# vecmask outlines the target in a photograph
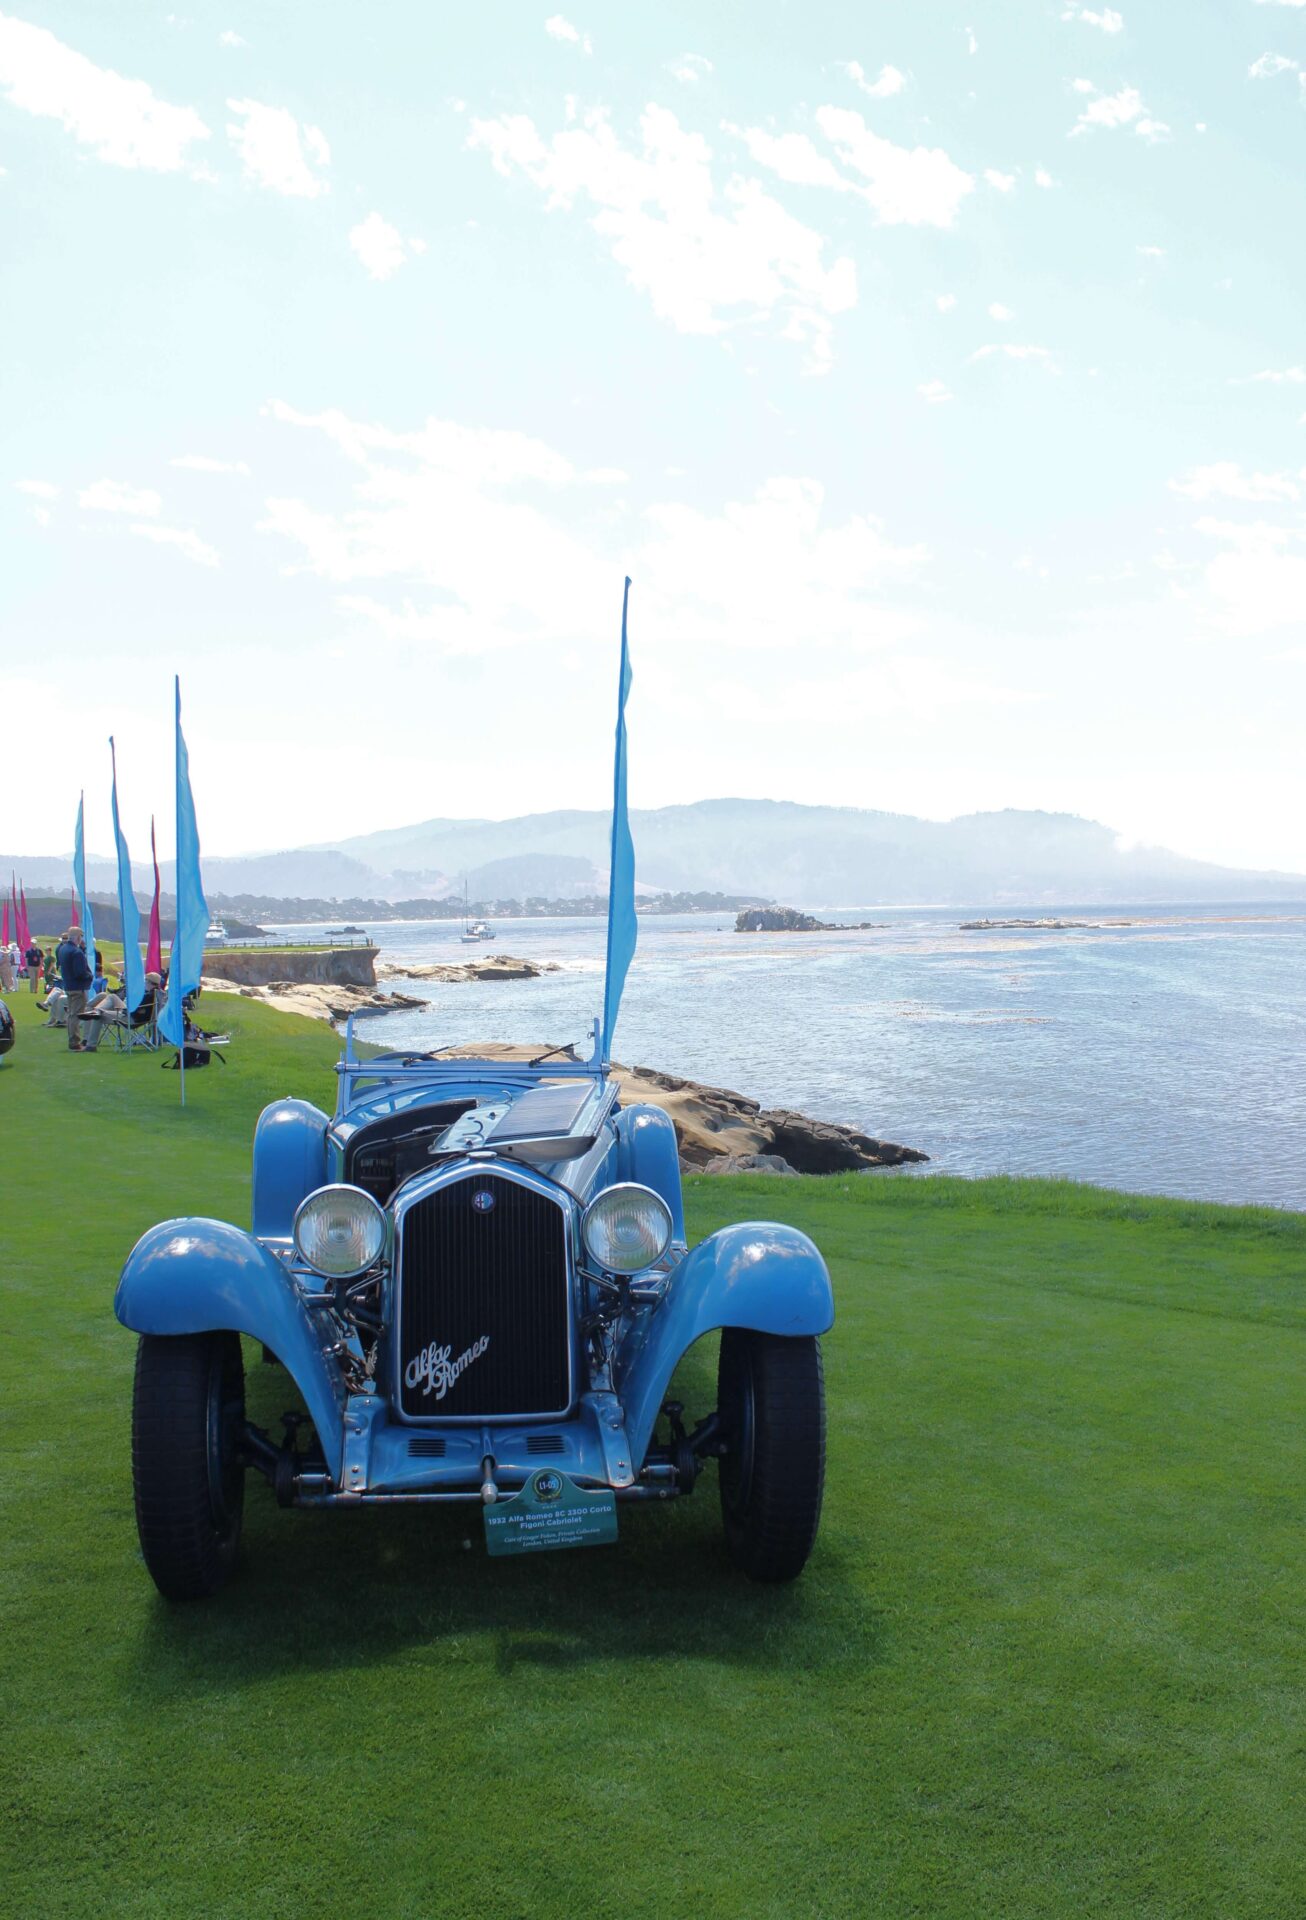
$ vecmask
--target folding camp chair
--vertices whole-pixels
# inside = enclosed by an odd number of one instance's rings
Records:
[[[153,995],[148,993],[126,1022],[115,1022],[111,1029],[118,1052],[141,1049],[156,1050],[160,1044],[156,1023],[156,1013]]]

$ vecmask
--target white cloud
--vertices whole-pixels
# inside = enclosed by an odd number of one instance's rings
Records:
[[[161,496],[155,491],[101,478],[78,494],[78,503],[83,508],[99,511],[153,517],[159,514],[162,504]]]
[[[901,71],[890,65],[883,66],[874,81],[869,80],[859,61],[836,63],[859,89],[872,98],[881,99],[891,97],[901,92],[906,86],[906,77]]]
[[[974,55],[978,52],[978,43],[973,28],[967,27],[965,31],[967,38],[967,45],[969,54]]]
[[[882,223],[951,227],[963,199],[973,190],[974,178],[955,165],[942,149],[899,147],[873,133],[858,111],[825,106],[818,108],[815,121],[846,167],[861,175],[866,184],[854,183]]]
[[[990,318],[998,322],[1007,322],[1014,318],[1013,311],[1000,302],[994,302],[989,305],[987,311]]]
[[[164,172],[181,170],[189,164],[191,145],[210,137],[209,130],[193,108],[174,106],[157,98],[146,82],[125,78],[109,68],[100,68],[42,28],[0,14],[0,84],[13,104],[34,115],[56,119],[81,143],[93,149],[98,159],[113,165]]]
[[[1066,21],[1078,21],[1098,28],[1105,33],[1112,35],[1119,33],[1123,29],[1124,23],[1123,16],[1110,8],[1105,8],[1100,13],[1083,6],[1071,6],[1063,12],[1061,18]]]
[[[917,392],[927,403],[932,405],[945,403],[950,401],[955,397],[942,380],[936,379],[918,385]]]
[[[1266,369],[1249,376],[1232,380],[1229,384],[1256,384],[1261,383],[1299,385],[1306,384],[1306,368],[1294,365],[1281,370]]]
[[[987,184],[996,190],[1005,194],[1011,192],[1016,183],[1016,175],[1004,173],[996,169],[988,168],[984,170],[984,178]]]
[[[246,48],[250,44],[241,35],[233,30],[228,29],[221,32],[218,37],[218,45],[230,48]]]
[[[1298,71],[1298,62],[1280,54],[1266,52],[1248,67],[1248,78],[1267,78],[1274,77],[1286,71]]]
[[[692,53],[684,53],[668,63],[668,71],[682,84],[695,85],[714,71],[713,63],[705,57]]]
[[[818,186],[856,194],[869,204],[881,224],[951,226],[962,198],[973,189],[974,178],[953,165],[943,150],[899,147],[871,132],[859,112],[826,106],[817,109],[816,122],[844,165],[860,178],[843,171],[804,133],[772,134],[760,128],[726,128],[744,140],[752,158],[792,184]]]
[[[1034,173],[1035,186],[1042,189],[1051,189],[1055,187],[1056,183],[1052,175],[1045,168],[1037,167]]]
[[[1294,536],[1287,529],[1267,522],[1237,523],[1202,517],[1195,523],[1196,531],[1223,549],[1203,568],[1209,611],[1218,629],[1235,637],[1249,637],[1283,627],[1301,627],[1306,606],[1306,557],[1286,550]]]
[[[53,483],[38,479],[21,479],[15,483],[16,490],[26,495],[44,500],[54,500],[59,496],[60,488]]]
[[[373,279],[388,280],[406,262],[411,251],[425,251],[425,243],[406,242],[397,229],[374,211],[349,231],[350,246]]]
[[[1256,0],[1256,4],[1280,4],[1298,8],[1306,6],[1306,0]]]
[[[132,534],[175,549],[193,563],[211,568],[220,566],[219,554],[192,530],[185,530],[152,524],[134,524],[130,530]]]
[[[1173,491],[1198,501],[1219,497],[1257,503],[1297,503],[1302,497],[1302,474],[1286,474],[1246,473],[1237,462],[1221,462],[1199,467],[1184,479],[1169,482]]]
[[[836,523],[826,515],[823,488],[813,478],[779,477],[713,513],[676,502],[659,503],[637,518],[602,515],[578,531],[575,493],[592,479],[554,449],[527,436],[433,420],[408,433],[353,420],[338,411],[307,415],[277,401],[269,411],[296,431],[324,435],[356,472],[349,497],[325,506],[297,498],[269,499],[262,530],[287,544],[298,557],[292,565],[344,590],[342,610],[399,643],[447,653],[485,653],[512,646],[605,642],[610,638],[614,585],[624,567],[639,578],[642,608],[651,628],[695,649],[764,648],[783,654],[804,643],[858,652],[887,645],[911,632],[914,621],[882,604],[882,596],[917,575],[927,557],[923,547],[895,544],[877,517],[855,513]]]
[[[34,520],[38,526],[46,527],[51,524],[52,517],[48,508],[38,503],[32,510]]]
[[[970,362],[975,363],[994,357],[1003,357],[1017,361],[1031,361],[1042,365],[1050,371],[1056,371],[1055,355],[1043,346],[1011,343],[989,343],[975,350],[969,357]]]
[[[248,100],[227,100],[228,110],[240,117],[238,123],[228,123],[226,133],[243,166],[245,178],[260,186],[289,197],[314,198],[330,189],[314,168],[330,164],[329,145],[319,128],[298,122],[288,109],[274,107]]]
[[[558,14],[547,19],[544,24],[546,33],[556,40],[578,45],[585,54],[592,54],[592,43],[589,33],[582,33],[562,15]]]
[[[1136,253],[1143,257],[1161,259],[1165,257],[1166,250],[1159,246],[1147,244],[1138,244],[1135,248]]]
[[[781,336],[804,344],[809,371],[823,371],[830,361],[832,317],[856,304],[856,275],[851,259],[841,258],[826,266],[824,237],[790,214],[755,181],[732,175],[720,191],[713,178],[711,149],[700,135],[682,129],[673,112],[650,105],[640,119],[641,152],[623,146],[604,111],[590,111],[578,125],[545,139],[524,115],[473,121],[467,144],[487,153],[503,175],[519,173],[545,194],[548,209],[568,208],[582,196],[598,209],[590,221],[636,288],[648,295],[656,313],[683,333],[720,334],[743,318],[779,318]]]
[[[635,557],[640,576],[668,613],[677,608],[706,644],[783,649],[812,640],[859,652],[892,643],[907,631],[901,616],[888,613],[873,599],[891,584],[913,578],[927,558],[923,546],[897,547],[888,539],[880,519],[855,514],[838,526],[825,524],[823,487],[812,478],[775,478],[765,483],[750,500],[728,503],[720,514],[707,514],[679,503],[652,506],[644,517],[652,536]]]
[[[1154,142],[1170,132],[1169,126],[1150,115],[1137,88],[1125,85],[1112,95],[1100,95],[1091,82],[1077,80],[1072,83],[1075,91],[1096,96],[1082,110],[1071,132],[1074,136],[1095,128],[1108,129],[1131,127],[1137,135]]]
[[[172,468],[217,475],[233,475],[246,477],[250,476],[250,467],[243,461],[229,461],[198,454],[188,454],[172,458],[168,463]]]
[[[954,310],[957,304],[957,298],[955,294],[949,293],[936,296],[935,303],[937,309],[941,314]]]

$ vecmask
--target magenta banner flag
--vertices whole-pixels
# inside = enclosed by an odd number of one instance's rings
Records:
[[[31,942],[31,932],[25,895],[25,885],[20,882],[19,893],[19,903],[21,918],[21,931],[18,937],[25,953]]]
[[[10,941],[10,902],[6,899],[3,904],[3,914],[0,920],[0,945],[7,947]]]
[[[151,821],[151,848],[154,878],[153,896],[149,919],[146,959],[145,964],[146,972],[162,972],[162,958],[160,924],[160,878],[155,841],[155,829],[153,815]]]
[[[70,927],[80,927],[80,921],[75,889],[70,886]]]

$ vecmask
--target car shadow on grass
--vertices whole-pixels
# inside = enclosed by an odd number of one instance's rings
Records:
[[[435,1658],[478,1650],[505,1679],[521,1668],[579,1669],[608,1661],[705,1661],[818,1673],[853,1664],[862,1670],[883,1660],[883,1623],[836,1538],[824,1532],[805,1575],[790,1585],[768,1587],[749,1582],[729,1564],[721,1538],[714,1471],[709,1469],[694,1496],[664,1508],[622,1507],[617,1545],[490,1561],[484,1549],[480,1509],[282,1513],[257,1486],[249,1490],[244,1553],[230,1585],[211,1601],[172,1606],[153,1593],[144,1569],[137,1683],[146,1696],[243,1688],[291,1670],[358,1670],[426,1647]]]

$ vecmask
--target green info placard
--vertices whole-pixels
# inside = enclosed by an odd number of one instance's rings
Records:
[[[614,1543],[617,1537],[616,1498],[611,1489],[589,1490],[578,1487],[568,1476],[554,1469],[539,1469],[530,1476],[519,1494],[483,1509],[487,1550],[493,1556]]]

